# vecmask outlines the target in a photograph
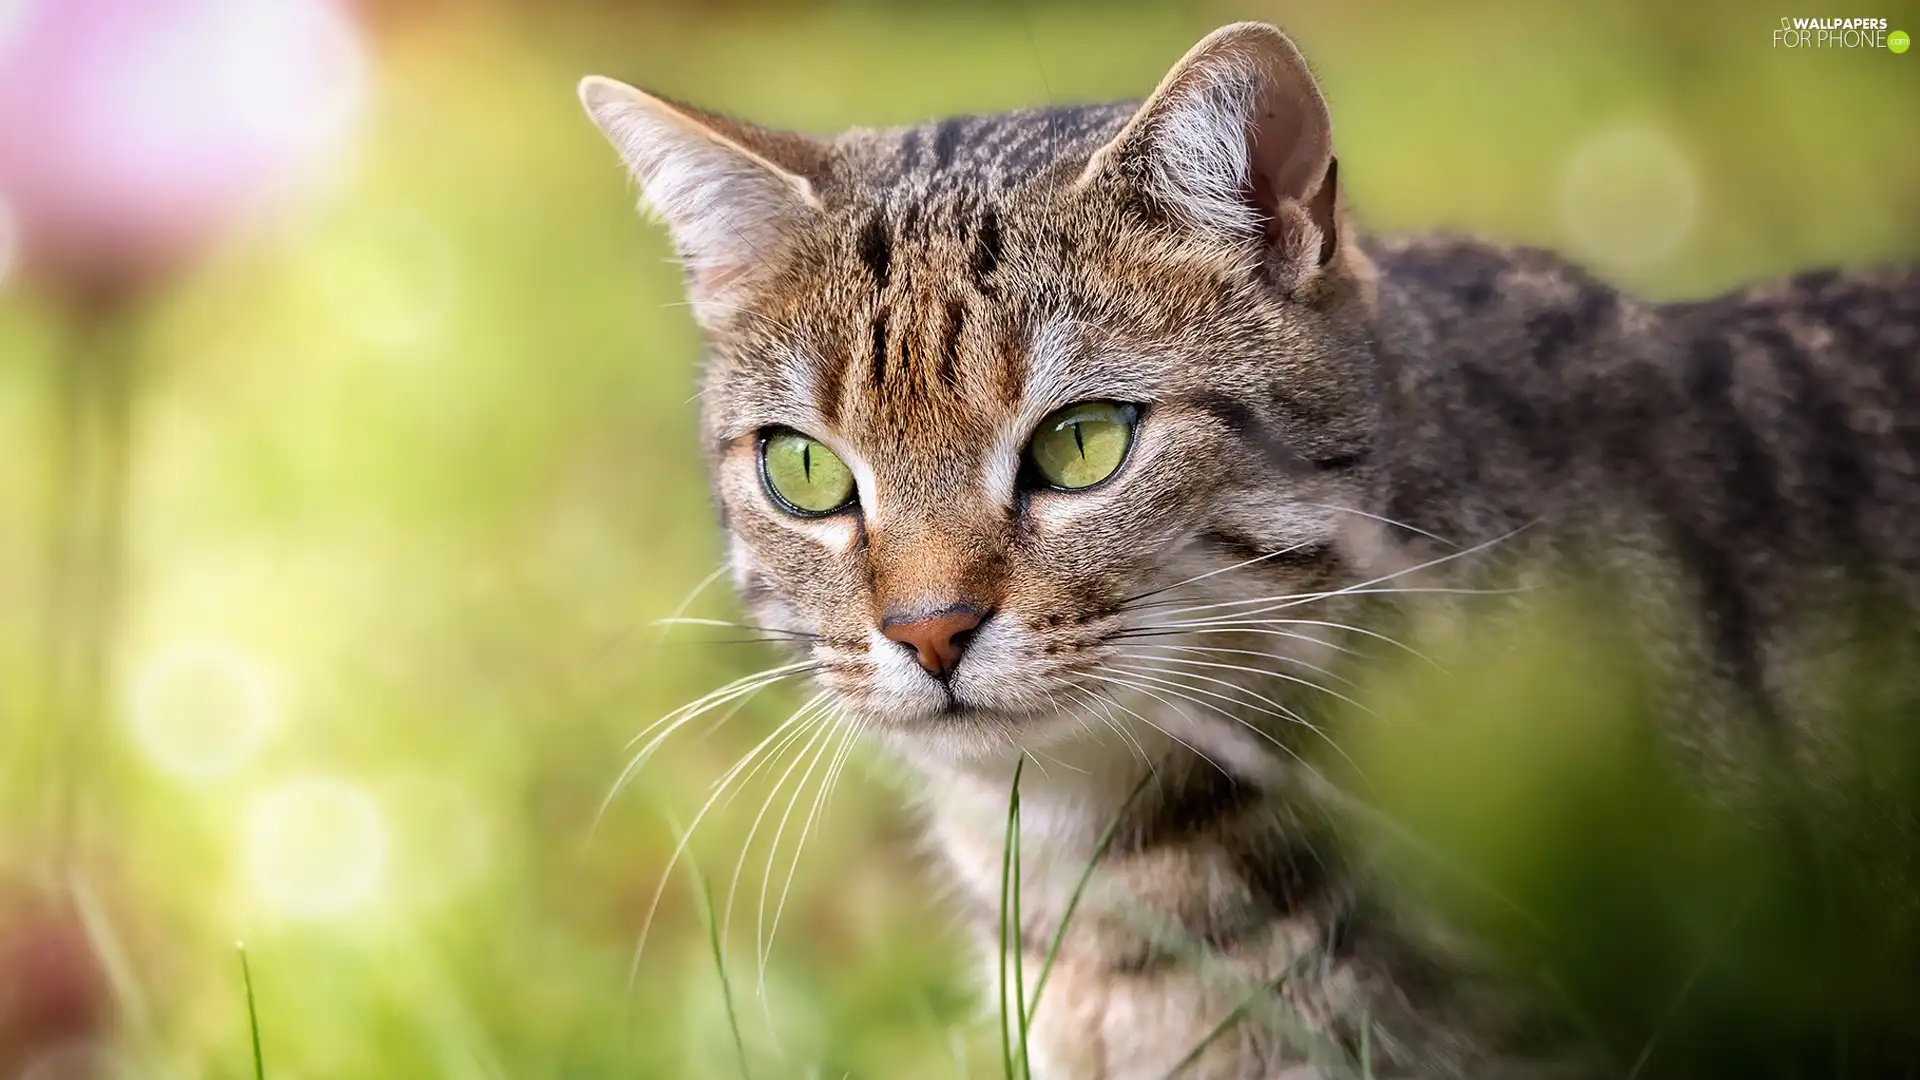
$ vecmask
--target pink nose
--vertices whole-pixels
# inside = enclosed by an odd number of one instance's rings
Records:
[[[890,617],[882,621],[881,631],[884,636],[914,650],[919,664],[930,673],[942,678],[947,677],[958,664],[973,633],[985,618],[985,612],[966,605],[956,605],[931,616],[907,620]]]

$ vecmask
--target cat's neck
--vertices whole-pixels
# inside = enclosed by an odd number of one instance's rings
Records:
[[[927,782],[926,792],[940,830],[959,829],[997,842],[1005,829],[1015,769],[1019,767],[1022,831],[1030,841],[1065,856],[1087,857],[1147,771],[1179,764],[1191,753],[1162,731],[1128,731],[1125,738],[1107,731],[1055,742],[1030,751],[1007,744],[960,758],[911,755],[911,764]]]
[[[1057,857],[1079,860],[1091,857],[1109,829],[1134,838],[1161,833],[1164,820],[1190,818],[1191,803],[1217,801],[1223,789],[1256,787],[1278,781],[1270,745],[1231,725],[1196,725],[1164,716],[1153,725],[1129,724],[1125,734],[1074,725],[1074,736],[1021,747],[1004,745],[962,757],[909,755],[909,762],[924,780],[937,834],[965,834],[964,847],[999,846],[1004,837],[1015,770],[1018,766],[1023,843]]]

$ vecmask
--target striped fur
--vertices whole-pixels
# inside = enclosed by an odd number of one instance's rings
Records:
[[[1246,1030],[1215,1044],[1189,1077],[1311,1076],[1310,1058],[1352,1055],[1370,1017],[1378,1076],[1546,1075],[1507,1049],[1527,1018],[1377,916],[1336,848],[1310,776],[1290,761],[1323,737],[1310,726],[1326,690],[1219,669],[1212,700],[1177,653],[1128,651],[1168,609],[1355,584],[1519,530],[1516,554],[1604,553],[1656,604],[1682,603],[1672,652],[1731,690],[1700,708],[1703,726],[1738,702],[1790,717],[1793,689],[1774,659],[1789,648],[1794,616],[1834,573],[1861,566],[1910,603],[1920,574],[1920,286],[1912,272],[1853,278],[1818,273],[1709,302],[1659,306],[1626,297],[1549,254],[1452,238],[1363,242],[1340,205],[1326,108],[1294,46],[1272,28],[1241,23],[1198,44],[1145,103],[1021,111],[820,139],[763,131],[596,80],[585,96],[687,253],[695,305],[712,347],[702,397],[705,450],[728,531],[734,580],[762,625],[808,635],[821,683],[926,777],[932,837],[952,871],[959,905],[993,924],[1007,779],[1027,753],[1027,963],[1035,966],[1078,868],[1148,766],[1158,770],[1097,877],[1096,900],[1076,922],[1035,1030],[1036,1070],[1047,1080],[1158,1077],[1255,984],[1285,973],[1292,1038]],[[1020,450],[1047,412],[1093,398],[1141,405],[1136,447],[1114,480],[1085,492],[1055,492],[1024,482]],[[1237,649],[1256,667],[1315,680],[1378,607],[1353,594],[1320,601],[1292,631],[1170,634],[1156,644]],[[799,429],[838,453],[857,475],[858,507],[824,519],[795,519],[770,504],[754,463],[761,431]],[[949,680],[931,677],[877,630],[883,620],[958,603],[990,612]],[[1174,605],[1144,606],[1141,596],[1181,582]]]

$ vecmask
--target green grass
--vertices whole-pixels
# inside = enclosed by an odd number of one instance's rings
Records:
[[[252,1054],[253,1067],[255,1080],[265,1080],[266,1075],[261,1040],[260,1026],[251,971],[244,942],[237,942],[235,948],[242,974]]]
[[[1150,768],[1134,786],[1103,830],[1065,905],[1060,921],[1051,939],[1025,1010],[1029,1021],[1038,1008],[1045,988],[1066,935],[1095,872],[1107,854],[1132,808],[1156,777]]]
[[[1019,858],[1020,817],[1019,812],[1019,782],[1026,759],[1023,754],[1017,761],[1010,786],[1001,882],[999,919],[998,982],[1002,1057],[1005,1080],[1017,1080],[1029,1076],[1027,1013],[1021,988],[1022,959],[1019,884],[1021,873]],[[1014,1042],[1016,1030],[1018,1038],[1018,1070]]]
[[[1286,971],[1269,983],[1257,987],[1249,993],[1232,1009],[1165,1074],[1163,1080],[1175,1080],[1200,1060],[1205,1051],[1228,1032],[1245,1021],[1255,1007],[1263,999],[1277,994],[1284,985],[1304,964],[1313,954],[1307,953],[1290,964]]]
[[[712,956],[724,1004],[728,1028],[739,1067],[741,1080],[752,1080],[745,1041],[741,1034],[720,926],[710,882],[694,868],[694,874],[702,899]]]

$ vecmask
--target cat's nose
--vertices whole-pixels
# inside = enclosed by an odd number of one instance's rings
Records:
[[[985,610],[966,604],[957,604],[931,615],[918,617],[888,616],[882,620],[881,631],[884,636],[914,651],[920,666],[937,677],[945,678],[955,669],[973,635],[988,614]]]

